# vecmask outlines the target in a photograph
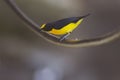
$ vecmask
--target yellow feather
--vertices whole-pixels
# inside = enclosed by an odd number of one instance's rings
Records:
[[[46,24],[44,24],[39,28],[44,28]]]
[[[84,19],[80,19],[77,23],[71,23],[58,30],[57,29],[53,29],[50,31],[48,33],[56,35],[63,35],[67,33],[71,32],[80,25],[83,20]]]

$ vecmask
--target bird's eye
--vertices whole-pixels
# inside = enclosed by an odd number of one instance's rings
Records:
[[[42,30],[47,31],[51,31],[52,30],[52,26],[48,25],[47,25],[43,28],[42,29]]]

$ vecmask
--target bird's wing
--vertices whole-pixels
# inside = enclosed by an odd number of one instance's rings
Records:
[[[47,23],[45,27],[43,28],[42,29],[46,31],[49,31],[53,29],[54,27],[54,29],[58,29],[58,30],[62,28],[71,23],[75,23],[81,19],[86,17],[90,15],[91,14],[88,14],[83,16],[77,17],[72,17],[59,20],[58,20],[54,22]]]
[[[82,18],[78,17],[70,17],[72,18],[68,18],[60,20],[53,22],[47,24],[47,26],[50,26],[55,29],[60,29],[67,25],[71,23],[75,23]]]

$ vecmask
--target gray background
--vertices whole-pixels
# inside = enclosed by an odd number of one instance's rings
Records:
[[[25,26],[29,26],[25,24],[24,24],[14,12],[7,5],[4,1],[5,0],[0,0],[0,80],[120,80],[120,39],[106,44],[95,47],[79,48],[69,48],[55,45],[46,41],[37,35],[28,28]],[[90,17],[85,19],[84,23],[82,23],[80,27],[74,32],[73,31],[73,35],[82,38],[80,39],[86,38],[97,37],[105,34],[114,30],[118,28],[120,24],[120,1],[118,0],[16,0],[18,4],[24,12],[39,24],[41,24],[45,22],[48,22],[67,17],[75,16],[79,16],[83,15],[87,13],[91,13]]]

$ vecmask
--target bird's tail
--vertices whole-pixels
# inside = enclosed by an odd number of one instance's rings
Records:
[[[84,18],[88,17],[90,14],[91,13],[89,13],[85,15],[80,17],[81,19]]]

